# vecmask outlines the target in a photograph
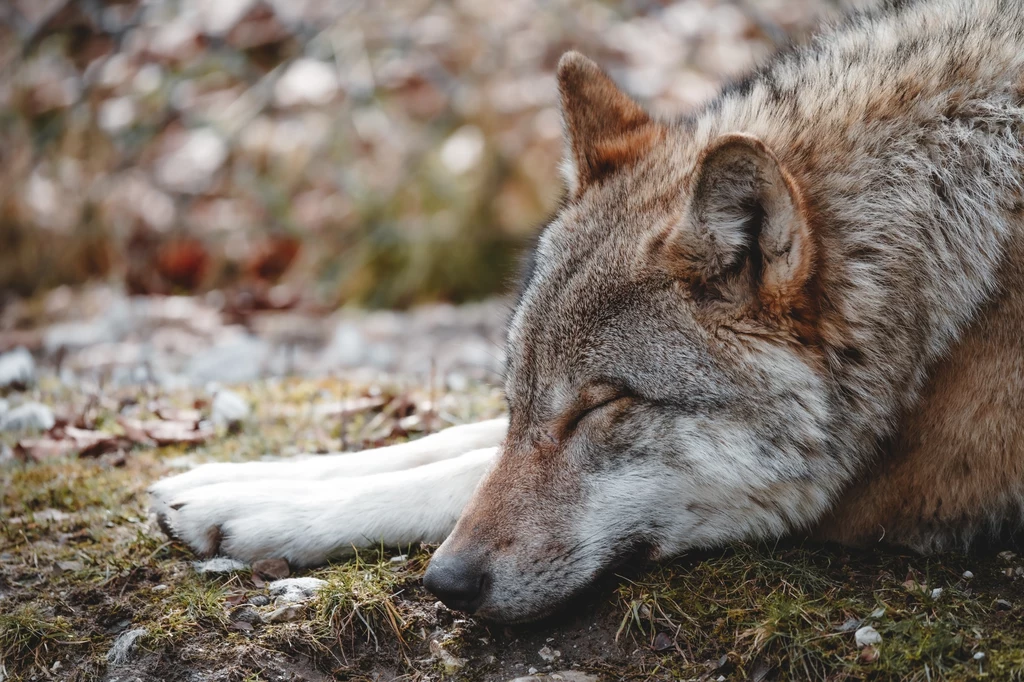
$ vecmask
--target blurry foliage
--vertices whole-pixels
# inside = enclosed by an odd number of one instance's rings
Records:
[[[0,4],[0,294],[23,294],[98,277],[120,278],[133,293],[167,293],[236,285],[269,287],[280,280],[320,302],[402,306],[430,299],[463,300],[500,291],[513,269],[517,253],[560,196],[556,168],[561,147],[553,69],[561,52],[575,46],[599,60],[624,86],[664,113],[690,109],[709,96],[721,82],[769,54],[785,36],[803,35],[831,4],[823,0],[631,2],[512,0],[497,2],[410,0],[15,0]]]

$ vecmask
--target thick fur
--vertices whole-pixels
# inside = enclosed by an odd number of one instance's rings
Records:
[[[320,481],[300,514],[290,493],[257,486],[257,500],[230,482],[210,493],[202,470],[157,484],[153,490],[168,527],[199,550],[249,558],[282,554],[299,563],[319,562],[348,545],[444,537],[444,520],[462,514],[437,556],[473,564],[488,577],[476,613],[505,622],[539,617],[626,555],[641,548],[658,557],[732,541],[804,532],[850,544],[891,543],[923,551],[965,548],[978,539],[1018,527],[1024,507],[1024,203],[1024,4],[1009,0],[937,0],[903,3],[857,17],[726,91],[695,118],[672,122],[653,121],[588,60],[570,52],[558,66],[566,130],[568,201],[542,234],[508,334],[508,421],[468,447],[423,445],[434,464],[375,477],[372,485],[405,511],[400,521],[375,522],[364,515],[389,512],[358,503],[359,478]],[[434,509],[420,521],[409,497],[425,498],[419,481],[431,486]],[[301,552],[292,537],[316,529],[315,551]],[[234,481],[231,468],[220,468],[212,479]]]

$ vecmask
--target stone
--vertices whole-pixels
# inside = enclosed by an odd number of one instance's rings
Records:
[[[212,404],[211,418],[214,423],[231,427],[236,426],[248,419],[251,413],[250,407],[247,401],[235,392],[225,389],[221,389],[216,392]],[[281,578],[289,576],[286,569],[285,574],[273,577]]]
[[[553,650],[548,646],[543,646],[538,652],[538,654],[544,662],[550,663],[561,657],[561,652],[557,650]]]
[[[276,102],[279,106],[288,107],[303,105],[324,105],[331,101],[339,90],[340,86],[336,67],[326,62],[306,58],[297,60],[291,64],[275,85],[274,94]]]
[[[527,676],[523,676],[515,678],[509,682],[598,682],[600,678],[596,675],[594,675],[575,670],[565,670],[553,672],[543,676],[540,676],[533,673]]]
[[[287,578],[269,583],[268,588],[270,595],[275,598],[275,603],[281,605],[292,603],[300,603],[314,597],[320,589],[326,585],[326,581],[311,577],[300,577],[298,578]]]
[[[246,569],[247,565],[236,560],[225,557],[217,557],[204,561],[193,562],[193,567],[198,573],[204,574],[228,573]]]
[[[855,633],[855,641],[858,647],[865,647],[875,645],[881,643],[882,639],[881,635],[871,626],[865,626],[858,629]]]
[[[47,431],[55,426],[55,418],[51,409],[42,403],[34,402],[28,402],[9,410],[0,419],[0,431],[14,432],[27,431]]]
[[[0,389],[12,388],[18,390],[22,390],[35,383],[36,375],[36,364],[30,352],[22,346],[6,353],[0,354]]]
[[[264,618],[266,622],[270,623],[289,622],[304,619],[305,607],[301,604],[289,604],[276,609]]]
[[[221,135],[209,128],[200,128],[182,133],[180,139],[174,149],[157,159],[154,168],[154,173],[158,182],[167,188],[175,191],[187,193],[201,193],[209,186],[215,173],[222,167],[228,156],[227,144]]]
[[[138,640],[148,634],[148,630],[144,628],[135,628],[124,632],[117,637],[106,656],[108,663],[115,665],[121,665],[127,663],[130,659]]]

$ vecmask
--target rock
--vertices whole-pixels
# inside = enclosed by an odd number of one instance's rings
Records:
[[[286,578],[290,575],[290,567],[285,559],[276,558],[257,561],[252,566],[254,578],[258,578],[264,581],[271,581],[280,580]]]
[[[431,652],[442,664],[447,674],[451,674],[465,666],[466,661],[450,653],[436,640],[431,640],[429,646]]]
[[[882,639],[881,635],[871,626],[865,626],[858,629],[855,633],[855,641],[858,647],[866,647],[881,643]]]
[[[834,629],[838,632],[849,632],[854,631],[860,627],[863,621],[861,619],[850,617],[843,623]]]
[[[477,166],[482,157],[485,147],[484,135],[477,126],[465,125],[460,128],[447,139],[441,147],[440,156],[442,162],[454,175],[460,175],[468,172]]]
[[[334,98],[340,88],[337,71],[334,66],[326,62],[306,58],[296,60],[276,83],[274,93],[276,102],[279,106],[286,107],[301,105],[324,105]]]
[[[108,663],[115,665],[121,665],[127,663],[130,658],[138,640],[148,634],[148,630],[144,628],[137,628],[123,632],[117,637],[106,656]]]
[[[218,0],[218,2],[206,2],[199,0],[187,0],[184,4],[188,11],[193,11],[198,14],[203,31],[208,34],[219,36],[224,34],[231,30],[255,4],[256,0]]]
[[[217,557],[204,561],[193,562],[193,567],[198,573],[203,574],[211,573],[211,574],[232,572],[246,569],[247,565],[236,560],[225,557]]]
[[[260,377],[273,351],[267,341],[247,334],[232,334],[211,347],[205,348],[192,355],[185,369],[185,374],[192,383],[201,385],[213,381],[217,381],[230,384],[240,384],[256,380]]]
[[[259,613],[249,605],[244,605],[235,609],[231,612],[229,617],[231,621],[248,623],[254,625],[263,622],[263,619]]]
[[[970,580],[974,578],[974,574],[969,569],[962,574],[963,579]]]
[[[652,646],[653,650],[658,652],[667,651],[675,648],[675,644],[673,637],[666,632],[662,631],[657,633]]]
[[[200,128],[183,133],[174,149],[156,160],[154,173],[157,180],[168,189],[188,193],[201,193],[209,186],[215,174],[228,158],[228,148],[224,139],[210,128]]]
[[[127,128],[133,124],[136,118],[136,111],[134,101],[131,97],[126,96],[109,99],[103,102],[98,110],[98,124],[106,133],[115,134]]]
[[[561,652],[557,650],[554,650],[547,646],[543,646],[538,652],[538,654],[545,662],[550,663],[561,657]]]
[[[30,352],[23,347],[19,347],[9,352],[0,354],[0,389],[12,388],[18,390],[23,390],[35,382],[36,374],[36,364]]]
[[[930,591],[930,596],[933,600],[937,599],[941,596],[943,592],[943,588],[935,588]]]
[[[287,578],[269,583],[268,588],[270,595],[275,598],[275,603],[279,605],[291,603],[300,603],[314,597],[320,589],[326,585],[326,581],[311,577],[300,577],[298,578]]]
[[[289,604],[276,609],[263,619],[269,623],[289,622],[304,619],[305,607],[301,604]]]
[[[212,405],[212,419],[214,423],[229,426],[236,426],[247,419],[251,413],[250,405],[238,394],[230,390],[222,389],[215,394]],[[289,572],[285,561],[285,571],[283,575],[272,576],[271,579],[288,577]]]
[[[598,676],[574,670],[565,670],[550,673],[543,676],[538,676],[532,673],[530,675],[515,678],[509,682],[598,682],[600,678]]]
[[[1007,611],[1012,609],[1012,604],[1008,600],[1002,599],[996,599],[993,604],[993,605],[996,610]]]
[[[0,418],[0,431],[16,432],[21,431],[47,431],[54,426],[55,420],[52,410],[44,404],[36,402],[28,402],[10,410]]]

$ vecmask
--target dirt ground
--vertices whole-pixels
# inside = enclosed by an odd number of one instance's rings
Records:
[[[152,481],[207,461],[237,461],[375,447],[502,413],[500,384],[502,300],[467,307],[435,306],[399,313],[340,312],[329,317],[292,311],[243,317],[198,298],[130,298],[102,288],[25,302],[4,312],[9,331],[0,331],[0,500],[0,681],[160,680],[254,682],[258,680],[510,680],[533,675],[551,682],[610,680],[999,680],[1024,678],[1024,561],[1009,544],[971,555],[923,557],[787,543],[694,553],[657,566],[624,566],[545,623],[499,628],[448,611],[419,584],[432,547],[389,548],[288,577],[323,579],[320,590],[288,603],[268,584],[291,570],[281,564],[214,568],[162,534],[150,516],[145,490]],[[52,419],[35,432],[12,428],[12,416],[34,402]],[[8,350],[21,343],[32,349],[31,373],[11,375]],[[224,394],[243,412],[225,420]]]
[[[410,437],[447,423],[484,418],[501,412],[500,393],[485,382],[470,382],[456,393],[386,377],[369,383],[336,377],[322,379],[266,379],[235,387],[253,412],[236,428],[218,427],[202,444],[151,446],[133,444],[93,457],[65,454],[28,456],[13,434],[2,434],[5,455],[0,470],[0,679],[7,680],[436,680],[507,680],[530,675],[565,680],[1016,679],[1024,672],[1024,560],[1002,548],[970,556],[918,557],[879,552],[867,554],[791,542],[773,547],[741,547],[684,557],[657,567],[626,567],[545,623],[498,628],[454,613],[438,604],[419,584],[431,547],[371,552],[306,574],[327,581],[317,596],[295,605],[284,622],[268,622],[278,607],[269,597],[264,570],[241,566],[223,573],[198,573],[190,551],[162,535],[149,517],[144,489],[152,480],[200,462],[365,447]],[[210,412],[204,389],[111,388],[98,395],[81,395],[44,376],[38,386],[9,400],[35,398],[85,420],[96,430],[119,432],[118,417],[144,420],[188,409]],[[874,645],[859,647],[854,632],[869,624],[881,637]],[[143,630],[118,658],[115,644],[139,628]]]

